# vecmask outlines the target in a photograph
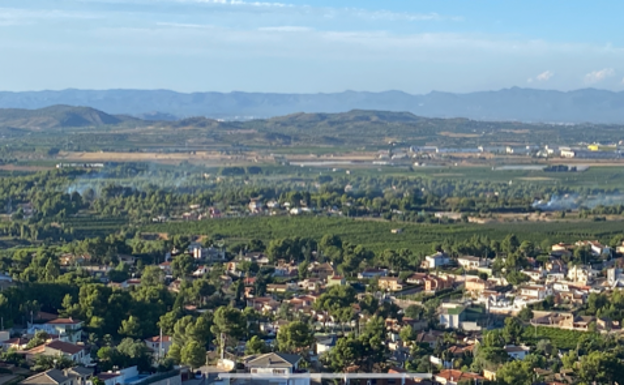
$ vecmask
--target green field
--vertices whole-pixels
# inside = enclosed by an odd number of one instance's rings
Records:
[[[535,345],[538,341],[543,339],[550,340],[555,347],[563,349],[575,349],[580,339],[588,333],[579,331],[556,329],[558,328],[542,327],[527,327],[525,330],[524,337],[532,342],[530,343]]]
[[[582,239],[596,239],[609,242],[614,235],[624,233],[624,222],[585,222],[537,223],[529,222],[517,223],[438,225],[430,225],[354,219],[305,216],[299,217],[256,217],[225,219],[217,219],[194,222],[176,222],[143,226],[141,230],[145,232],[221,236],[233,243],[246,241],[252,239],[270,240],[291,237],[308,237],[319,239],[326,234],[340,235],[344,240],[363,245],[376,252],[382,251],[389,248],[393,249],[408,248],[416,252],[429,253],[433,243],[441,243],[446,239],[465,240],[477,235],[501,240],[510,233],[514,233],[522,240],[530,240],[538,244],[546,238],[554,242],[570,242]],[[403,228],[403,234],[390,234],[393,228]]]

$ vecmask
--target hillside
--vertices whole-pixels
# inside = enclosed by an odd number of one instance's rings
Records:
[[[116,125],[129,120],[134,120],[134,118],[110,115],[101,111],[88,107],[75,107],[63,105],[56,105],[48,107],[34,110],[20,109],[0,109],[0,127],[27,130],[44,130],[68,128],[74,128],[111,125]]]
[[[221,93],[215,92],[181,93],[165,90],[75,90],[24,92],[0,92],[0,108],[21,108],[34,109],[56,104],[93,107],[109,114],[127,114],[150,120],[169,120],[197,116],[204,116],[215,119],[240,120],[262,119],[304,112],[309,113],[337,113],[355,110],[371,110],[401,112],[409,112],[418,116],[434,118],[449,118],[460,117],[477,120],[564,123],[593,123],[624,124],[624,92],[615,92],[593,89],[584,89],[566,92],[519,88],[515,87],[498,91],[476,92],[463,94],[436,92],[420,95],[413,95],[397,91],[375,93],[348,91],[339,93],[309,94],[246,93],[242,92]]]

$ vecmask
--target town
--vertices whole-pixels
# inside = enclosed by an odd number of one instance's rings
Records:
[[[609,351],[620,338],[624,313],[624,297],[619,290],[624,286],[624,244],[621,239],[609,246],[587,239],[572,244],[556,243],[545,249],[511,235],[498,244],[473,244],[476,256],[440,248],[420,260],[407,250],[388,251],[376,256],[360,247],[342,242],[339,237],[327,235],[316,244],[296,244],[296,240],[281,240],[266,245],[257,240],[233,255],[207,239],[178,237],[159,265],[140,266],[140,260],[130,255],[114,255],[111,264],[99,264],[88,254],[65,253],[56,267],[49,258],[42,268],[44,275],[55,275],[57,281],[72,275],[90,284],[81,287],[77,299],[66,293],[58,309],[45,302],[10,305],[21,283],[7,275],[2,276],[2,325],[14,325],[0,332],[4,382],[28,385],[109,384],[232,384],[252,374],[281,376],[297,375],[298,385],[315,381],[314,374],[346,373],[351,383],[361,381],[356,373],[388,374],[376,381],[407,381],[420,384],[513,383],[516,375],[534,383],[580,383],[587,379],[589,365],[613,365],[603,374],[608,381],[619,379],[624,372],[621,365]],[[114,313],[115,301],[137,300],[144,295],[147,302],[176,298],[158,314],[158,327],[144,325],[141,313],[122,319],[118,330],[111,329],[106,318],[120,318]],[[10,320],[23,318],[23,326]],[[155,311],[149,302],[144,311]],[[584,366],[574,365],[580,359]]]

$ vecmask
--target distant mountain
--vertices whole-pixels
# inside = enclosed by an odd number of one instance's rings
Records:
[[[266,118],[303,112],[310,113],[333,113],[350,111],[354,109],[369,110],[403,111],[426,117],[461,117],[479,120],[511,120],[527,122],[572,123],[588,122],[597,123],[624,123],[624,92],[615,92],[592,89],[585,89],[567,92],[513,88],[504,90],[461,94],[434,92],[424,95],[412,95],[397,91],[376,93],[351,91],[328,94],[301,94],[245,93],[241,92],[221,93],[212,92],[187,94],[164,90],[108,90],[100,91],[71,89],[59,91],[21,92],[0,92],[0,108],[42,108],[58,104],[77,106],[87,106],[104,111],[109,114],[127,114],[150,120],[167,120],[197,116],[203,116],[216,119],[243,120]]]
[[[135,118],[120,116],[114,116],[89,107],[76,107],[64,105],[56,105],[48,107],[34,110],[22,109],[0,109],[0,127],[7,128],[25,130],[44,130],[64,128],[74,128],[94,126],[116,125],[128,120],[135,120]]]

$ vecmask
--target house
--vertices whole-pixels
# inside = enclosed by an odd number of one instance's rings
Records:
[[[172,338],[169,336],[154,336],[144,340],[147,347],[156,353],[156,357],[163,357],[167,355],[172,344]]]
[[[386,269],[378,269],[368,268],[370,269],[366,269],[358,274],[358,279],[373,279],[377,278],[386,277],[388,272]]]
[[[552,290],[550,287],[538,285],[525,285],[520,287],[520,295],[530,300],[539,300],[539,301],[543,300],[548,296],[553,294]]]
[[[395,292],[403,290],[403,285],[398,277],[381,277],[378,281],[378,285],[380,290]]]
[[[425,291],[433,293],[437,291],[445,289],[452,288],[454,283],[454,279],[450,276],[429,276],[424,279]]]
[[[334,346],[335,348],[338,339],[336,334],[331,334],[327,335],[323,335],[315,336],[316,341],[315,350],[317,355],[319,355],[330,351]]]
[[[540,281],[545,278],[547,274],[546,270],[544,270],[540,268],[541,269],[533,270],[521,270],[521,274],[522,273],[528,276],[531,280],[536,282]]]
[[[46,371],[32,376],[25,379],[18,384],[22,385],[85,385],[89,383],[93,375],[93,369],[90,369],[82,367],[75,367],[66,370],[52,369]]]
[[[428,275],[425,273],[415,273],[406,278],[405,282],[412,285],[419,285],[424,284],[424,280]]]
[[[472,293],[478,294],[483,292],[490,287],[489,282],[480,278],[476,277],[470,277],[466,278],[464,286],[465,286],[465,290]]]
[[[91,363],[90,357],[87,353],[84,346],[77,345],[59,340],[55,340],[26,351],[26,358],[31,361],[40,355],[49,356],[61,356],[66,357],[79,364],[88,365]]]
[[[416,338],[416,343],[421,344],[428,344],[431,348],[435,348],[438,343],[438,341],[442,338],[444,333],[440,331],[432,330],[427,331],[419,333]]]
[[[314,278],[326,279],[335,275],[335,271],[330,263],[324,263],[320,264],[316,263],[311,265],[308,269],[310,276]]]
[[[209,268],[206,266],[202,266],[204,265],[200,266],[191,274],[195,277],[201,277],[208,273],[209,272]]]
[[[529,354],[530,350],[530,348],[525,346],[505,345],[504,349],[510,357],[511,358],[517,360],[524,360],[525,356]]]
[[[318,278],[308,278],[298,282],[298,287],[302,290],[314,292],[320,290],[323,285],[322,279]]]
[[[422,267],[425,269],[434,269],[445,266],[449,265],[451,261],[449,257],[446,253],[440,252],[436,252],[438,253],[428,256],[427,255],[422,263]]]
[[[345,286],[346,284],[346,280],[343,276],[333,275],[335,276],[328,277],[327,280],[327,287],[336,286]]]
[[[18,337],[16,338],[11,338],[1,342],[0,345],[4,351],[5,350],[14,349],[18,351],[24,350],[27,346],[29,342],[29,339]]]
[[[68,341],[66,342],[75,343],[80,341],[81,337],[83,322],[69,317],[71,318],[57,318],[42,324],[29,324],[28,333],[33,335],[40,330],[44,331],[50,335],[59,335],[61,339]]]
[[[127,368],[126,368],[113,372],[112,371],[100,373],[97,375],[98,379],[104,383],[104,385],[115,385],[122,384],[126,383],[126,380],[136,378],[140,375],[139,374],[137,366],[132,366]]]
[[[463,267],[466,270],[477,270],[481,267],[485,267],[486,265],[486,261],[480,258],[472,256],[462,256],[457,259],[459,265]]]
[[[486,380],[485,377],[479,375],[479,374],[467,372],[463,372],[459,370],[450,369],[446,369],[437,374],[433,374],[433,379],[438,383],[442,385],[457,385],[461,383],[479,384]]]
[[[440,325],[446,328],[459,329],[461,324],[464,320],[465,316],[464,314],[466,307],[462,305],[457,305],[449,304],[448,307],[445,303],[443,306],[439,316],[439,321]]]
[[[291,291],[297,291],[298,287],[297,284],[293,283],[288,283],[284,284],[267,284],[266,286],[266,290],[267,292],[276,293],[285,293]]]
[[[598,271],[591,269],[591,267],[580,265],[574,266],[569,269],[567,277],[568,277],[568,280],[585,285],[592,283],[598,275],[599,273]]]
[[[291,374],[296,372],[299,368],[299,364],[302,360],[301,355],[280,353],[269,353],[250,357],[245,359],[245,367],[249,373],[256,374],[272,374],[276,375],[285,374]],[[284,384],[286,384],[288,380],[284,379]]]
[[[216,249],[212,247],[207,248],[199,247],[193,249],[192,252],[193,257],[197,260],[202,260],[210,262],[222,262],[226,260],[226,255],[225,251]]]
[[[567,274],[568,270],[567,265],[566,263],[559,259],[554,259],[547,262],[546,262],[544,266],[546,271],[550,274]]]
[[[261,212],[264,208],[264,204],[261,202],[255,199],[252,199],[248,205],[249,211],[252,213],[257,213]]]
[[[166,261],[162,263],[161,263],[158,265],[161,270],[167,275],[171,275],[172,273],[171,261]]]
[[[600,242],[596,241],[580,241],[575,243],[575,245],[581,247],[585,247],[589,246],[591,253],[596,256],[610,255],[611,253],[611,248],[607,246],[601,244]]]

